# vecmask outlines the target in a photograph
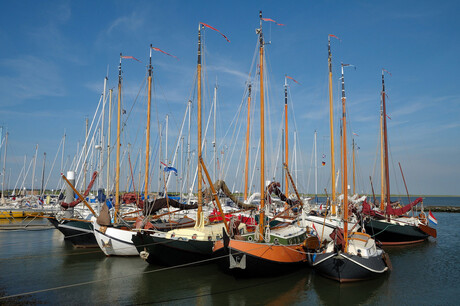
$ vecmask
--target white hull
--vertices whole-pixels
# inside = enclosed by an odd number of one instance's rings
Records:
[[[94,229],[94,234],[97,242],[99,246],[106,256],[138,256],[139,254],[131,239],[134,234],[137,233],[129,230],[120,229],[112,227],[102,227],[96,222],[96,218],[92,218],[92,221]]]

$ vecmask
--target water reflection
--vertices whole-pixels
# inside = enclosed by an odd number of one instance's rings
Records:
[[[336,281],[328,279],[319,275],[315,275],[312,279],[313,289],[318,296],[321,303],[328,305],[355,305],[368,304],[377,302],[377,298],[379,290],[389,279],[388,272],[380,277],[374,279],[361,282],[351,283],[343,283],[341,284]]]

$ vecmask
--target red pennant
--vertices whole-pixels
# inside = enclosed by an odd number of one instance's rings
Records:
[[[334,35],[332,34],[327,35],[330,37],[333,37],[339,40],[340,42],[341,40],[341,39]]]
[[[386,117],[388,117],[391,121],[391,118],[387,113]]]
[[[383,68],[382,67],[382,71],[388,72],[387,73],[391,76],[393,75],[387,70]]]
[[[126,59],[133,59],[139,62],[141,62],[141,61],[137,59],[132,56],[121,56],[121,58]]]
[[[278,23],[274,20],[270,18],[260,18],[264,21],[267,21],[272,22],[280,26],[285,26],[285,24],[282,24]]]
[[[292,80],[296,83],[300,85],[300,83],[293,78],[289,76],[286,75],[286,77]]]
[[[164,51],[160,49],[155,47],[151,47],[154,51],[158,51],[163,53],[169,56],[176,58],[178,60],[179,60],[178,57],[175,56]]]
[[[202,22],[200,22],[200,24],[213,30],[218,32],[220,34],[229,42],[231,41],[226,37],[228,36],[226,36],[217,29],[209,25]]]

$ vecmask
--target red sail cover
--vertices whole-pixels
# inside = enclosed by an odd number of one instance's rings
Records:
[[[363,205],[362,213],[366,215],[373,216],[377,215],[376,214],[375,212],[371,207],[370,205],[365,199],[362,205]]]
[[[387,205],[386,208],[386,213],[387,215],[398,216],[404,215],[406,213],[411,210],[412,206],[413,207],[424,200],[420,197],[421,198],[418,198],[413,202],[404,206],[405,207],[399,208],[392,208],[391,205]]]
[[[96,172],[95,170],[92,176],[92,179],[89,184],[83,195],[84,198],[88,195],[93,185],[98,174],[97,170]],[[82,200],[79,198],[73,201],[74,202],[68,203],[62,202],[61,205],[64,209],[72,208],[73,207],[80,203]]]

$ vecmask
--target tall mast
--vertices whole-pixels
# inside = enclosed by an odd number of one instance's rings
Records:
[[[108,77],[106,76],[104,79],[103,99],[102,110],[102,121],[101,125],[100,146],[100,150],[101,148],[100,156],[99,167],[98,184],[99,182],[98,187],[101,188],[103,184],[102,182],[103,180],[102,172],[103,170],[104,147],[104,132],[105,114],[106,94],[106,90]]]
[[[385,176],[384,159],[384,155],[383,134],[383,104],[381,100],[380,111],[380,151],[381,171],[381,191],[380,210],[382,211],[384,210],[385,190]]]
[[[202,87],[201,80],[201,24],[199,24],[198,31],[198,48],[197,71],[197,118],[198,130],[197,137],[198,155],[197,159],[198,163],[198,204],[197,219],[196,223],[197,225],[201,224],[201,218],[203,201],[202,190],[202,166],[200,160],[202,157],[202,102],[201,91]]]
[[[169,116],[170,115],[166,114],[165,119],[165,164],[168,165],[169,165],[168,160],[168,128]]]
[[[245,161],[245,173],[244,194],[244,201],[248,200],[247,199],[248,193],[248,170],[249,154],[249,150],[250,130],[250,119],[251,99],[251,84],[248,84],[248,100],[247,123],[246,140]]]
[[[343,69],[344,65],[343,62],[341,66],[342,78],[342,132],[343,130],[342,137],[343,142],[342,147],[343,155],[342,153],[343,163],[343,197],[344,195],[343,202],[344,228],[345,247],[344,251],[347,252],[348,242],[348,192],[347,169],[347,144],[346,139],[347,141],[346,132],[346,101],[344,79],[344,74]]]
[[[217,155],[216,136],[216,128],[217,120],[216,122],[217,100],[217,86],[218,88],[217,81],[214,89],[214,98],[213,109],[214,107],[213,116],[213,124],[214,128],[213,135],[213,155],[214,161],[214,176],[213,181],[216,182],[217,178]]]
[[[260,241],[264,237],[265,201],[265,180],[264,176],[265,166],[264,154],[265,152],[264,148],[265,144],[264,125],[264,93],[263,80],[264,46],[264,42],[262,28],[262,11],[259,12],[260,22],[260,27],[257,31],[257,34],[259,34],[259,61],[260,77],[260,129],[261,137],[260,135],[261,150],[260,157],[261,155],[260,168],[260,216],[259,221]]]
[[[46,156],[46,152],[44,152],[43,162],[42,171],[41,188],[41,193],[39,194],[44,195],[45,190],[44,189],[44,182],[45,170]]]
[[[108,131],[107,151],[107,168],[106,187],[106,191],[108,195],[110,192],[110,180],[109,182],[110,176],[110,160],[111,146],[110,148],[111,140],[111,129],[112,109],[112,99],[113,89],[109,89],[109,112]]]
[[[6,164],[7,150],[8,136],[8,132],[6,132],[5,137],[5,147],[3,159],[2,179],[2,204],[4,201],[4,194],[5,186]],[[1,137],[1,133],[0,135]]]
[[[63,173],[64,161],[65,146],[65,142],[66,134],[64,130],[63,141],[63,145],[61,155],[61,168],[60,173]]]
[[[187,169],[187,184],[186,182],[187,188],[186,192],[188,196],[191,192],[190,187],[190,171],[191,151],[191,114],[192,110],[191,108],[192,102],[190,99],[188,102],[188,127],[187,146],[187,161],[186,165]]]
[[[84,152],[84,165],[83,188],[86,189],[86,181],[88,164],[87,160],[88,142],[88,117],[86,117],[85,120],[85,133]]]
[[[121,133],[120,129],[121,115],[121,100],[122,78],[121,63],[122,57],[122,53],[120,53],[119,73],[118,82],[118,93],[117,116],[117,133],[116,156],[116,177],[115,182],[116,186],[115,199],[115,211],[114,220],[116,224],[118,216],[117,216],[120,205],[120,201],[119,196],[120,192],[119,188],[120,174],[120,148],[121,144],[120,143]]]
[[[298,169],[297,152],[297,136],[297,131],[294,131],[294,161],[295,181],[297,185],[298,183],[298,172],[297,167]]]
[[[147,111],[147,115],[146,138],[146,154],[145,162],[144,195],[144,201],[147,201],[148,197],[149,170],[149,166],[150,144],[150,131],[151,109],[151,102],[152,80],[152,66],[151,62],[152,54],[152,44],[150,44],[150,53],[148,71],[148,92]]]
[[[285,96],[285,103],[284,107],[285,117],[285,157],[286,168],[290,167],[289,166],[289,161],[288,156],[289,151],[288,140],[288,107],[287,102],[288,102],[287,81],[287,77],[285,76],[284,92]],[[288,175],[286,170],[285,175],[285,194],[288,198],[289,187],[288,182]]]
[[[161,157],[162,151],[162,136],[163,138],[162,131],[162,124],[159,124],[159,142],[158,159],[160,172],[159,170],[158,175],[158,195],[160,195],[161,189],[162,188],[161,185],[162,180],[161,177],[161,161],[162,155]]]
[[[352,139],[352,160],[353,166],[352,164],[353,168],[353,195],[356,194],[355,189],[355,142],[353,137]]]
[[[329,79],[329,102],[330,124],[330,129],[331,151],[331,173],[332,207],[332,215],[336,214],[336,206],[335,199],[336,201],[335,178],[335,170],[334,147],[334,139],[333,116],[333,101],[332,78],[332,58],[330,44],[330,36],[328,36],[328,57]]]
[[[38,150],[38,144],[36,144],[36,148],[34,157],[33,166],[32,183],[31,190],[33,196],[34,193],[34,188],[35,174],[36,162]]]
[[[386,195],[386,201],[387,205],[391,205],[390,202],[390,192],[389,175],[388,154],[388,149],[387,128],[386,111],[385,94],[384,75],[384,71],[382,68],[382,91],[383,113],[384,141],[385,169],[385,173]]]
[[[314,166],[315,174],[315,201],[317,204],[318,200],[317,195],[318,194],[317,189],[318,184],[317,183],[317,147],[317,132],[315,129],[314,138],[314,156],[315,168]]]

